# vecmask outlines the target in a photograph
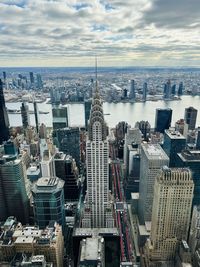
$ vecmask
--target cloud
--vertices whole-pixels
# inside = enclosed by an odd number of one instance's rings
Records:
[[[101,62],[112,65],[125,65],[136,64],[153,65],[170,63],[176,64],[173,58],[179,59],[185,65],[187,61],[191,65],[193,61],[196,65],[196,60],[191,61],[186,55],[190,54],[194,59],[199,47],[199,17],[200,4],[199,0],[178,0],[174,1],[152,0],[87,0],[83,1],[69,0],[0,0],[0,66],[17,65],[53,65],[68,66],[76,64],[80,64],[84,66],[89,63],[94,54],[98,54],[101,58]],[[167,58],[172,57],[170,61]]]

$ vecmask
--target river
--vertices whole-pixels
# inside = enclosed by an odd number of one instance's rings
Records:
[[[184,111],[186,107],[192,106],[198,110],[197,121],[196,127],[200,125],[200,96],[186,96],[182,96],[182,99],[178,101],[152,101],[132,103],[110,103],[104,102],[103,107],[104,113],[110,115],[105,115],[105,119],[109,127],[115,127],[119,121],[124,121],[128,122],[132,126],[134,126],[136,121],[144,120],[148,120],[153,128],[154,127],[155,121],[155,112],[156,108],[170,108],[173,110],[172,117],[172,127],[179,118],[184,118]],[[68,104],[68,108],[69,126],[84,126],[84,104]],[[39,119],[39,123],[45,123],[47,127],[52,127],[52,121],[51,104],[42,103],[38,103],[38,107],[40,111],[49,111],[49,114],[40,114]],[[22,125],[21,114],[9,114],[10,126],[17,126]],[[21,103],[17,102],[15,103],[6,103],[7,108],[12,109],[20,109]],[[30,114],[31,125],[35,125],[34,115]],[[33,105],[29,102],[29,109],[33,111]]]

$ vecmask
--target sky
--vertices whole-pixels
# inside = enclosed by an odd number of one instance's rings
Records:
[[[7,67],[42,66],[46,67],[55,66],[55,67],[94,66],[94,57],[98,56],[98,66],[147,66],[200,67],[200,0],[87,0],[83,1],[69,0],[0,0],[0,67]]]

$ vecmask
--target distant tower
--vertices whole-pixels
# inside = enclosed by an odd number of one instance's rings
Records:
[[[180,82],[178,90],[178,96],[181,96],[183,93],[184,88],[183,83],[184,82]]]
[[[194,186],[190,169],[169,169],[168,167],[164,167],[156,179],[154,187],[153,207],[150,240],[147,241],[146,246],[149,261],[147,265],[144,266],[155,266],[150,264],[151,263],[162,261],[174,261],[176,252],[181,240],[187,240],[190,223],[190,219]]]
[[[14,216],[20,220],[24,224],[29,222],[29,196],[27,195],[31,193],[25,188],[28,188],[28,179],[27,179],[25,166],[21,159],[16,159],[16,155],[7,155],[0,159],[0,203],[0,220],[5,220],[9,216]],[[3,207],[6,210],[2,210]],[[2,203],[4,204],[2,208]]]
[[[195,129],[197,114],[198,110],[193,107],[188,107],[190,108],[186,108],[185,111],[185,115],[184,117],[185,121],[188,125],[188,130],[193,130]]]
[[[151,221],[152,213],[153,195],[153,191],[155,179],[157,174],[161,168],[165,165],[169,166],[169,159],[162,148],[157,144],[154,145],[150,144],[143,144],[141,147],[141,154],[140,173],[139,196],[139,216],[141,223],[145,224],[145,221]]]
[[[7,72],[3,71],[3,75],[4,83],[6,81],[7,77],[6,73]]]
[[[171,89],[171,94],[174,95],[176,94],[176,84],[174,84]]]
[[[114,227],[114,219],[113,221],[111,206],[109,202],[109,167],[108,163],[109,153],[109,147],[107,135],[108,135],[108,129],[104,119],[102,104],[96,84],[96,91],[93,100],[89,123],[88,128],[88,139],[86,143],[86,157],[87,179],[87,188],[86,203],[85,207],[84,216],[82,223],[83,227],[101,228],[108,227]]]
[[[146,101],[147,93],[147,85],[146,81],[143,85],[143,98],[142,96],[143,101]]]
[[[164,98],[169,99],[170,99],[171,95],[171,82],[172,81],[168,80],[164,87]]]
[[[43,123],[42,123],[39,128],[39,138],[44,139],[48,138],[47,137],[47,132],[46,125]]]
[[[130,92],[129,96],[131,100],[135,100],[135,81],[133,80],[131,80],[130,88]]]
[[[36,75],[37,83],[37,87],[38,89],[42,89],[43,87],[42,79],[40,74],[38,74]]]
[[[30,124],[29,108],[27,104],[23,102],[21,106],[21,110],[22,124],[24,129],[26,129]]]
[[[34,84],[34,76],[33,72],[31,72],[29,73],[30,77],[30,83],[33,84]]]
[[[64,191],[63,189],[64,185],[64,181],[63,180],[58,178],[59,177],[43,177],[39,179],[38,179],[36,183],[33,184],[32,191],[34,206],[34,215],[36,224],[41,228],[45,228],[49,223],[51,221],[55,221],[59,224],[64,228],[65,228],[65,224],[64,195]]]
[[[3,141],[7,141],[9,138],[9,124],[8,115],[6,109],[4,96],[3,89],[3,84],[1,78],[0,80],[0,144],[4,143],[3,142]]]
[[[171,125],[172,113],[172,109],[169,108],[165,109],[157,108],[159,109],[156,109],[155,127],[155,132],[165,133],[164,132],[165,129],[169,129],[169,128]]]
[[[34,100],[33,107],[34,105],[34,112],[35,118],[36,130],[38,134],[39,132],[39,113],[37,104]]]
[[[84,102],[85,114],[85,127],[87,131],[89,116],[90,118],[90,113],[92,104],[92,100],[88,100]]]
[[[181,134],[180,133],[173,130],[165,130],[163,148],[164,150],[168,156],[170,160],[169,167],[177,167],[178,165],[178,157],[177,153],[179,153],[186,148],[186,138]]]
[[[149,135],[150,135],[151,126],[149,122],[147,121],[141,121],[139,122],[140,121],[136,122],[135,127],[135,128],[139,128],[143,135],[144,140],[147,140]]]

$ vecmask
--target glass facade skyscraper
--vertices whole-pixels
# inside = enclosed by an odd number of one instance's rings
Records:
[[[3,83],[1,79],[0,80],[0,144],[4,143],[3,142],[3,141],[7,141],[9,138],[9,124],[8,115],[6,109],[4,96],[3,89]]]
[[[165,133],[164,132],[165,129],[169,129],[169,128],[171,125],[172,113],[172,109],[168,108],[167,109],[163,109],[157,108],[159,109],[156,109],[155,127],[155,132]]]

